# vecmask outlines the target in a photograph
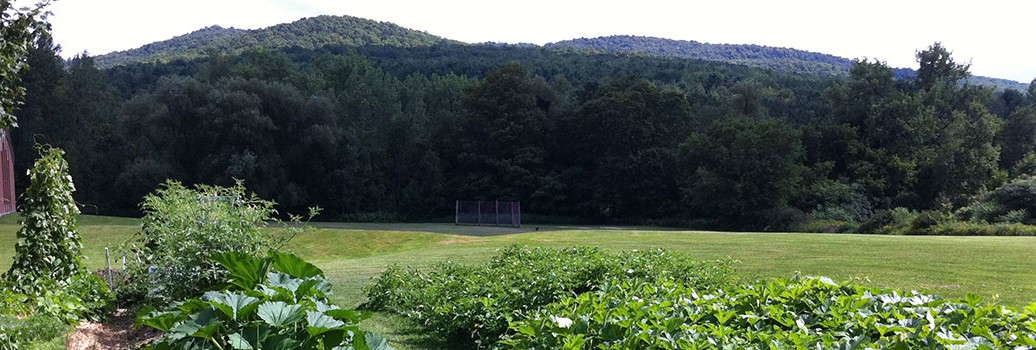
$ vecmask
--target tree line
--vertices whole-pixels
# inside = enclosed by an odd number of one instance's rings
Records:
[[[536,47],[447,45],[406,48],[384,46],[260,49],[229,55],[213,51],[196,60],[96,68],[92,58],[83,54],[65,62],[48,38],[42,38],[28,55],[31,69],[22,76],[28,97],[18,112],[20,127],[14,130],[17,172],[22,175],[34,157],[33,143],[47,143],[65,149],[78,188],[75,196],[87,213],[137,215],[139,199],[169,178],[188,184],[232,185],[238,178],[261,197],[274,199],[288,212],[312,206],[325,207],[325,220],[428,220],[449,217],[456,199],[520,200],[525,210],[548,219],[618,223],[651,223],[723,229],[781,230],[809,220],[834,220],[858,223],[889,209],[948,210],[964,207],[1010,179],[1036,171],[1036,89],[995,91],[963,83],[969,68],[954,61],[948,49],[937,43],[919,52],[916,78],[897,79],[892,69],[880,61],[858,61],[844,78],[784,73],[719,63],[663,58],[559,52]]]

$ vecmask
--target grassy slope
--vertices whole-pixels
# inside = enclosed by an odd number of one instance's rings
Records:
[[[112,265],[118,268],[121,264],[118,260],[116,251],[120,244],[129,240],[135,233],[139,232],[140,220],[128,218],[105,217],[84,215],[79,218],[79,229],[84,247],[83,252],[86,259],[84,263],[89,269],[99,269],[105,267],[105,247],[110,247],[112,252]],[[17,215],[7,215],[0,218],[0,270],[5,271],[9,268],[13,258],[15,244],[17,239],[16,235],[19,228]]]
[[[322,229],[300,235],[287,247],[323,268],[336,287],[336,300],[347,308],[363,302],[362,288],[386,266],[392,264],[426,266],[443,261],[478,262],[487,260],[499,248],[512,244],[554,246],[591,245],[620,250],[658,247],[687,252],[703,259],[733,258],[739,260],[738,270],[751,277],[786,277],[796,273],[829,276],[838,280],[865,279],[867,285],[903,289],[924,290],[955,298],[972,293],[989,298],[997,294],[1007,305],[1022,306],[1036,300],[1036,273],[1031,272],[1036,263],[1036,240],[1032,237],[930,237],[814,234],[725,233],[719,232],[595,230],[560,230],[556,227],[544,227],[539,231],[501,235],[500,229],[458,227],[446,224],[378,225],[321,224]],[[80,222],[88,266],[96,268],[104,266],[104,245],[119,246],[139,230],[139,221],[85,216]],[[410,323],[396,316],[378,314],[367,326],[390,337],[403,349],[429,347]],[[4,217],[0,219],[0,270],[10,265],[17,228],[15,218]],[[406,232],[402,230],[417,230],[430,232]]]

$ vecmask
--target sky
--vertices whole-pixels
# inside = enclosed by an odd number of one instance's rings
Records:
[[[850,1],[838,0],[744,0],[682,1],[636,0],[629,1],[539,0],[220,0],[58,0],[50,5],[53,35],[66,58],[85,51],[92,55],[135,48],[213,25],[243,29],[255,29],[318,15],[346,15],[388,22],[467,43],[496,42],[541,44],[576,38],[615,35],[639,35],[711,43],[752,44],[793,48],[851,58],[881,59],[894,67],[916,68],[915,53],[938,41],[951,50],[957,63],[971,63],[972,74],[1029,82],[1036,78],[1036,48],[1032,39],[1036,1],[1000,0],[971,1],[883,0]]]

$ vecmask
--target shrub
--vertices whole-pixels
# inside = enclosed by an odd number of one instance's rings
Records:
[[[789,280],[780,279],[724,290],[706,291],[671,280],[645,281],[614,280],[600,290],[566,298],[511,324],[509,335],[499,343],[505,349],[854,349],[957,349],[990,349],[1031,348],[1036,342],[1032,329],[1036,329],[1036,303],[1023,313],[995,304],[982,304],[978,298],[970,297],[962,301],[949,301],[930,295],[837,284],[826,278],[797,277]]]
[[[814,219],[798,225],[793,228],[793,231],[798,232],[821,233],[839,233],[852,232],[857,229],[858,225],[851,222],[836,220]]]
[[[962,220],[975,222],[978,223],[986,223],[991,222],[990,218],[996,218],[1008,211],[1002,206],[996,203],[979,201],[968,206],[960,209],[956,212],[958,218]]]
[[[1030,215],[1026,209],[1019,209],[1015,210],[1011,210],[996,218],[996,222],[1007,223],[1023,223],[1027,221],[1030,217]]]
[[[1036,218],[1030,214],[1036,212],[1036,177],[1025,175],[1003,185],[986,194],[980,200],[970,205],[971,219],[976,222],[1005,223],[1015,223],[1036,224]]]
[[[954,221],[952,222],[941,223],[930,227],[924,230],[912,231],[909,234],[922,235],[969,236],[1036,236],[1036,226],[1017,223],[992,223],[994,224]]]
[[[422,323],[432,332],[446,339],[472,341],[476,346],[485,347],[495,343],[506,330],[509,322],[523,317],[529,312],[567,296],[599,289],[604,282],[615,277],[644,280],[671,278],[704,289],[711,289],[729,284],[735,278],[729,262],[705,262],[692,260],[683,255],[660,250],[636,251],[618,255],[607,254],[596,248],[569,248],[561,250],[541,248],[524,248],[513,246],[503,250],[486,265],[440,264],[428,272],[407,268],[391,267],[381,274],[372,285],[364,288],[370,301],[362,307],[374,310],[388,310],[408,316]]]
[[[852,222],[856,220],[845,208],[838,207],[820,206],[807,214],[807,218],[810,220],[822,220],[833,221]]]
[[[274,203],[247,194],[241,181],[232,187],[198,185],[195,189],[190,189],[175,181],[167,181],[153,194],[146,196],[142,205],[145,214],[142,220],[142,231],[130,244],[130,259],[127,267],[128,283],[118,289],[121,298],[130,302],[143,297],[162,303],[193,297],[223,281],[227,272],[211,259],[215,256],[227,252],[238,252],[260,256],[280,243],[263,230],[268,221],[274,221]]]
[[[808,215],[810,219],[833,220],[851,222],[860,222],[873,214],[872,206],[863,186],[858,184],[848,184],[832,180],[822,180],[813,184],[802,194],[801,205],[805,208],[813,208]]]
[[[159,311],[149,308],[141,311],[137,324],[150,326],[166,333],[163,338],[150,347],[154,349],[198,349],[214,347],[220,349],[391,349],[384,338],[374,334],[361,332],[357,325],[367,314],[349,310],[342,310],[328,299],[332,294],[331,286],[320,269],[294,255],[270,252],[264,259],[235,251],[214,256],[215,262],[227,269],[230,283],[225,290],[205,292],[203,297],[175,304],[171,310]]]
[[[917,232],[922,232],[934,226],[944,223],[953,222],[954,218],[953,214],[937,211],[924,211],[919,213],[911,219],[909,227],[903,234],[917,234]]]
[[[860,224],[856,232],[859,233],[882,234],[901,234],[905,233],[911,223],[917,215],[917,213],[906,208],[898,207],[893,209],[879,211]]]
[[[43,283],[43,291],[37,296],[28,298],[29,303],[33,313],[54,316],[71,325],[77,324],[79,320],[85,319],[94,320],[101,320],[114,309],[114,295],[101,279],[91,274],[80,274],[75,277],[68,287],[60,287],[55,282]]]

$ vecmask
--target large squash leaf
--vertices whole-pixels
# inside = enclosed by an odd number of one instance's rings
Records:
[[[323,271],[314,265],[293,254],[287,253],[271,252],[271,257],[273,261],[273,265],[276,270],[289,275],[302,279],[324,275]]]
[[[305,315],[303,309],[303,305],[292,305],[278,301],[273,302],[266,302],[258,306],[258,316],[262,319],[269,325],[273,327],[280,327],[294,323],[302,319]]]
[[[204,298],[210,302],[208,303],[236,321],[242,318],[247,318],[251,313],[255,311],[258,306],[259,299],[245,294],[220,292],[206,292]]]
[[[227,252],[213,257],[213,259],[225,267],[229,272],[228,278],[231,284],[245,290],[250,290],[264,281],[264,278],[269,267],[269,263],[267,259],[261,259],[254,256],[238,252]]]

